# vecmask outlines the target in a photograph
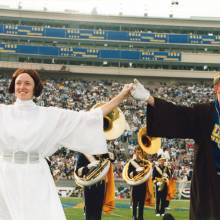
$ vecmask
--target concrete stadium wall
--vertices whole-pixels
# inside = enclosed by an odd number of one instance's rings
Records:
[[[85,66],[68,65],[50,64],[32,63],[10,62],[0,61],[0,71],[2,72],[6,71],[9,72],[13,72],[15,68],[20,68],[35,69],[41,72],[59,73],[60,76],[67,74],[71,75],[71,74],[79,76],[79,74],[84,75],[84,74],[89,75],[98,75],[102,76],[107,75],[112,77],[125,76],[129,78],[139,77],[143,78],[147,77],[164,78],[177,78],[182,79],[180,78],[191,79],[212,79],[215,74],[216,76],[216,71],[201,71],[181,70],[177,70],[155,69],[129,68],[115,67],[107,67]]]
[[[51,12],[23,10],[9,9],[0,9],[0,13],[2,17],[8,17],[8,18],[12,17],[23,18],[35,19],[56,20],[72,22],[78,21],[79,22],[90,22],[98,24],[98,23],[113,24],[137,25],[165,26],[184,27],[188,27],[192,28],[192,27],[215,28],[220,28],[220,22],[219,18],[214,18],[210,19],[206,18],[207,19],[201,18],[186,19],[180,18],[170,18],[148,17],[123,16],[99,15],[94,15],[73,13],[57,12]]]
[[[210,64],[208,63],[212,64],[214,63],[216,64],[220,64],[220,54],[203,53],[183,53],[185,52],[181,53],[181,57],[182,61],[181,59],[182,62],[193,63],[199,63]]]

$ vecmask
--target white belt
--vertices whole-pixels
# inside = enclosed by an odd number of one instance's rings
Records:
[[[12,152],[14,151],[3,151],[5,152],[0,152],[0,160],[3,160],[9,162],[21,164],[32,163],[37,163],[39,162],[41,158],[39,153],[35,152],[30,152],[18,151]]]

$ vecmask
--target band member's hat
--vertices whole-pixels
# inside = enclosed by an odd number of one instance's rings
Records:
[[[158,161],[162,161],[162,160],[166,161],[166,159],[163,155],[159,155],[158,157]]]

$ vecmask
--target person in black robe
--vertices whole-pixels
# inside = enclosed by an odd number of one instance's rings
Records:
[[[220,75],[214,78],[214,90],[216,94],[216,98],[213,102],[201,104],[197,104],[191,107],[176,105],[170,102],[151,96],[148,90],[147,90],[136,80],[133,87],[132,96],[136,99],[145,101],[147,105],[147,131],[149,136],[157,137],[176,138],[189,138],[194,139],[195,143],[194,150],[194,156],[193,173],[191,183],[190,212],[190,220],[220,220],[220,148],[220,130],[219,126],[220,122],[220,105],[219,107],[220,99]]]

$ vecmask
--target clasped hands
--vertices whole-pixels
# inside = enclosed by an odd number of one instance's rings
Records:
[[[148,101],[149,97],[150,97],[150,93],[148,89],[145,89],[143,85],[136,79],[134,79],[134,82],[129,84],[126,84],[123,89],[122,92],[125,95],[123,96],[128,96],[130,93],[135,100],[144,101]]]

